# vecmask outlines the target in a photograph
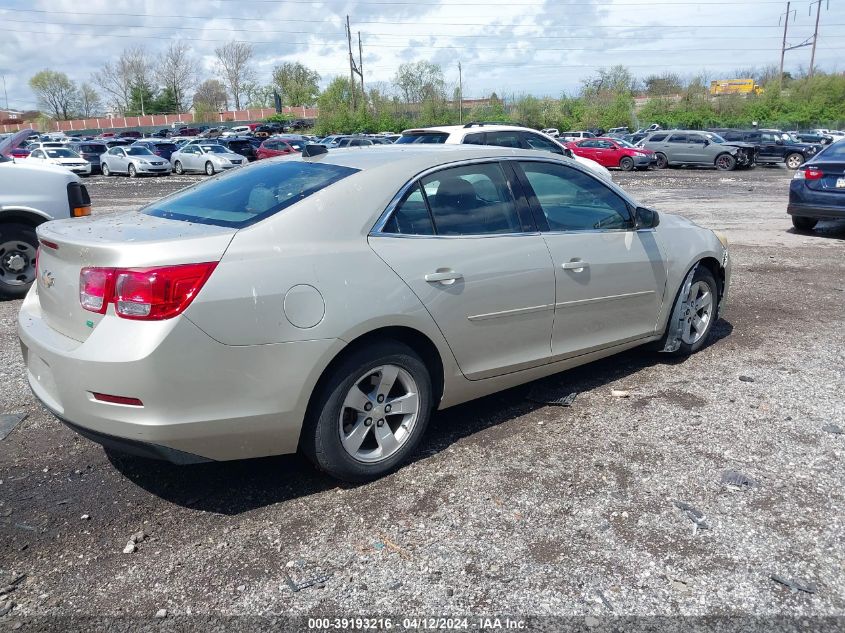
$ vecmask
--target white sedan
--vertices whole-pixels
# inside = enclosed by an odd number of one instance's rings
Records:
[[[116,146],[100,156],[100,165],[103,176],[125,174],[132,178],[142,175],[167,175],[171,173],[170,163],[165,159],[155,154],[145,147],[127,146]]]
[[[243,156],[233,152],[223,145],[216,143],[189,142],[171,155],[171,163],[175,172],[180,175],[187,172],[202,172],[210,176],[218,172],[241,166],[249,161]]]
[[[302,451],[319,468],[340,478],[359,482],[388,473],[413,455],[433,412],[649,343],[668,353],[690,354],[704,346],[729,293],[730,260],[725,239],[683,218],[645,208],[614,184],[569,159],[546,152],[475,145],[387,145],[365,151],[308,145],[296,156],[265,160],[185,189],[128,214],[49,222],[38,227],[40,276],[21,307],[18,330],[32,391],[56,416],[82,435],[111,447],[181,463],[249,458]],[[652,370],[651,380],[677,381],[676,365]]]
[[[77,153],[66,148],[42,147],[32,151],[26,160],[38,161],[43,163],[57,165],[65,168],[79,175],[86,176],[91,175],[91,164]]]

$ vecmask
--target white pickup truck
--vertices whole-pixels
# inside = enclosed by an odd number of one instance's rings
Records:
[[[25,130],[0,141],[0,297],[15,298],[24,296],[35,279],[38,242],[35,229],[41,224],[49,220],[90,215],[91,210],[89,194],[77,175],[62,167],[11,158],[10,152],[31,134],[33,130]]]

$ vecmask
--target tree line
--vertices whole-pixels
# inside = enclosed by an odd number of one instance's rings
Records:
[[[318,106],[316,134],[391,131],[417,126],[453,124],[472,120],[517,122],[534,128],[583,129],[623,127],[634,129],[656,122],[665,127],[697,128],[750,126],[754,121],[761,127],[803,128],[816,126],[840,128],[845,124],[845,74],[805,73],[779,75],[778,68],[737,69],[718,78],[749,77],[765,88],[761,95],[731,95],[712,98],[709,92],[710,75],[683,77],[674,73],[653,74],[637,79],[625,65],[603,68],[584,78],[576,90],[553,98],[495,92],[462,108],[461,87],[448,82],[440,65],[425,61],[401,63],[391,81],[363,85],[344,76],[333,77],[320,91],[320,74],[295,61],[275,66],[269,83],[258,82],[251,44],[233,41],[215,49],[214,76],[199,82],[200,68],[186,44],[176,41],[156,57],[141,47],[128,47],[116,60],[106,63],[86,82],[77,85],[64,74],[45,69],[29,80],[43,110],[55,118],[89,117],[105,108],[127,115],[183,112],[193,108],[196,121],[212,121],[220,110],[273,107],[277,94],[285,106]]]

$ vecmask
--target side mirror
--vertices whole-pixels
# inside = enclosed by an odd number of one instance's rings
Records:
[[[776,139],[775,141],[776,145],[784,145],[784,143],[783,139]]]
[[[657,227],[659,224],[659,215],[657,211],[643,207],[637,207],[634,212],[635,228],[636,230],[645,229],[651,229]]]
[[[563,150],[563,154],[568,157],[571,158],[573,158],[573,153],[571,149],[569,148],[564,148]]]
[[[706,147],[710,145],[711,143],[709,139],[705,139],[703,142],[704,146]]]

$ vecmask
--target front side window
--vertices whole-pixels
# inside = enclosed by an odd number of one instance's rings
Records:
[[[123,155],[123,151],[121,147],[113,147],[108,153],[111,155],[117,156],[121,156]]]
[[[688,144],[699,145],[704,145],[705,139],[703,136],[697,135],[689,135],[687,140]]]
[[[158,217],[237,228],[248,226],[274,214],[359,171],[352,168],[325,163],[291,162],[259,164],[242,171],[235,170],[224,176],[206,181],[156,202],[144,208],[144,213]]]
[[[530,133],[523,133],[523,138],[530,149],[551,152],[557,154],[563,154],[563,150],[558,145],[553,142],[538,135]]]
[[[432,214],[436,235],[483,235],[516,233],[522,230],[515,203],[502,168],[498,163],[485,163],[446,169],[422,178],[421,182]]]
[[[521,166],[533,192],[533,197],[545,216],[550,231],[574,231],[610,229],[627,229],[631,227],[631,218],[627,203],[618,195],[596,179],[576,169],[551,163],[529,162],[520,162]]]

